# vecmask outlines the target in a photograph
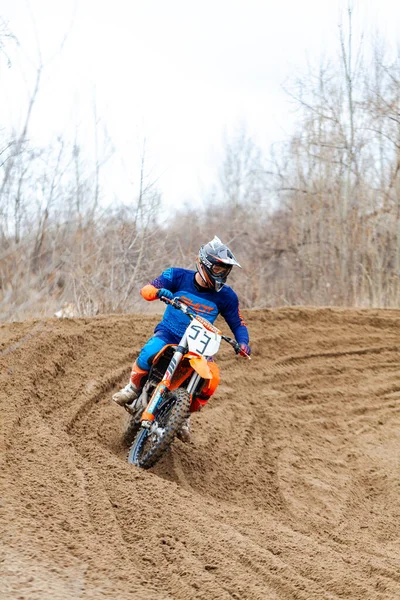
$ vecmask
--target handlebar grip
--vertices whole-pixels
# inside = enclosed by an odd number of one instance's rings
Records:
[[[241,351],[241,347],[239,343],[235,340],[226,336],[222,335],[222,338],[226,341],[233,347],[236,354],[239,355]],[[252,358],[250,356],[246,354],[247,355],[242,355],[250,359]]]

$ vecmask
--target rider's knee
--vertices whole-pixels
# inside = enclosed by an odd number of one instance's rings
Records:
[[[150,338],[142,348],[136,360],[136,363],[140,368],[148,371],[150,369],[153,359],[164,346],[167,342],[163,339],[158,336],[154,336]]]

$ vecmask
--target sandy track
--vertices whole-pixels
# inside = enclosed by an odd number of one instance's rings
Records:
[[[158,465],[148,472],[129,466],[121,440],[126,419],[123,411],[109,402],[112,392],[126,379],[131,362],[156,323],[156,317],[138,316],[99,317],[91,319],[34,321],[0,326],[0,354],[2,543],[0,597],[13,599],[68,600],[77,598],[246,600],[333,599],[339,598],[392,600],[400,597],[400,311],[380,310],[281,309],[246,313],[254,349],[253,361],[240,360],[226,347],[219,357],[223,380],[214,401],[194,417],[193,443],[186,446],[178,441]]]

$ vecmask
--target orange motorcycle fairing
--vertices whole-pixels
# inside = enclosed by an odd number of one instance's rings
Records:
[[[217,365],[212,362],[208,362],[205,357],[188,352],[183,357],[178,367],[170,380],[164,379],[157,385],[158,390],[161,386],[171,391],[181,387],[184,382],[192,375],[194,370],[203,379],[208,383],[205,387],[208,392],[207,396],[212,394],[219,382],[219,375],[215,379],[214,366],[219,374]],[[196,399],[193,405],[193,396],[190,412],[196,411],[208,401],[208,397],[205,399]],[[155,365],[165,352],[167,348],[172,346],[176,347],[176,344],[168,344],[162,348],[152,361]],[[154,416],[146,409],[143,414],[141,420],[154,420]]]
[[[177,347],[177,344],[166,344],[155,356],[152,361],[152,364],[156,364],[165,351],[168,347]]]
[[[187,379],[193,368],[203,379],[212,379],[213,375],[208,365],[208,361],[202,356],[191,353],[188,353],[183,356],[182,361],[177,370],[173,376],[168,389],[176,389]],[[168,347],[176,347],[176,344],[167,344],[161,349],[153,359],[152,364],[156,364],[164,353]]]
[[[212,374],[212,379],[205,382],[200,394],[201,398],[208,398],[212,396],[215,392],[220,382],[220,371],[218,365],[213,361],[208,363],[208,365]]]
[[[212,373],[209,367],[208,362],[204,356],[199,356],[191,354],[185,354],[185,358],[187,357],[191,366],[203,379],[212,379]]]
[[[193,368],[187,359],[187,354],[182,359],[170,382],[168,387],[171,390],[179,388],[183,383],[193,372]]]

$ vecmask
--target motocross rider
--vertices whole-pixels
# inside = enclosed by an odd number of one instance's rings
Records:
[[[249,332],[240,312],[238,298],[234,290],[225,284],[233,266],[240,266],[230,249],[215,236],[213,240],[200,247],[196,265],[197,271],[171,267],[139,291],[142,297],[148,301],[152,301],[163,296],[171,300],[178,295],[183,302],[189,306],[194,313],[200,314],[213,323],[219,314],[223,316],[240,346],[240,356],[250,355]],[[142,380],[148,373],[154,358],[166,344],[178,344],[184,333],[187,326],[187,316],[167,304],[162,321],[155,327],[154,334],[142,348],[133,366],[129,384],[113,396],[113,400],[120,406],[134,401],[140,393]],[[192,402],[191,412],[198,410],[203,406],[215,391],[220,379],[218,367],[214,361],[209,363],[213,378],[207,381],[201,391],[198,399]],[[188,417],[177,435],[184,442],[190,441],[190,418]]]

